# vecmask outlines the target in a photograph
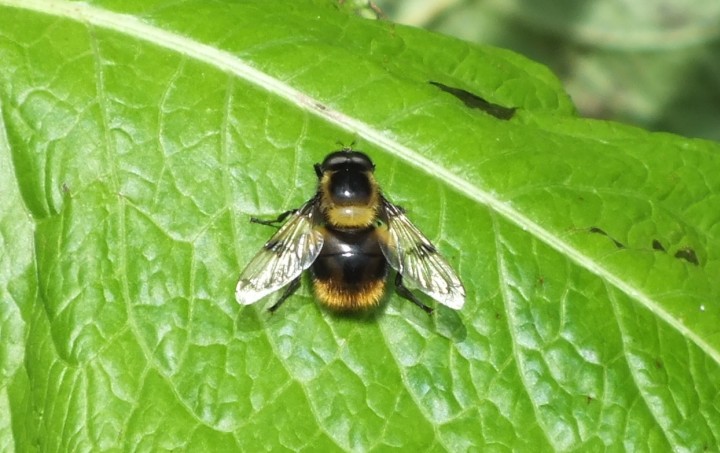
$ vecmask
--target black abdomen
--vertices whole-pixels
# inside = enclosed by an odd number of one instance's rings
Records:
[[[358,230],[337,230],[328,228],[324,238],[323,248],[311,268],[313,274],[315,290],[319,299],[328,306],[342,310],[360,309],[376,305],[382,296],[387,272],[387,264],[373,228]]]

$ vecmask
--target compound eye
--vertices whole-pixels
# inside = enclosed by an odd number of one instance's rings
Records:
[[[342,150],[331,153],[325,158],[320,167],[322,171],[339,171],[343,169],[350,169],[361,172],[374,172],[374,165],[367,155],[361,152],[355,151]]]

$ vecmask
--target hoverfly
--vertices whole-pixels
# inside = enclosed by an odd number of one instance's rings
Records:
[[[314,167],[318,180],[317,193],[299,208],[285,212],[273,220],[263,221],[252,217],[250,222],[280,227],[250,262],[240,276],[236,289],[236,300],[243,305],[249,305],[287,285],[281,296],[268,310],[273,312],[298,289],[302,272],[310,268],[316,297],[326,306],[337,311],[355,311],[377,306],[384,294],[389,266],[396,271],[395,290],[399,296],[412,302],[430,314],[432,309],[419,300],[405,285],[405,279],[440,303],[454,309],[460,309],[464,304],[465,290],[458,276],[429,240],[410,222],[402,208],[389,202],[380,191],[374,176],[375,166],[367,155],[359,151],[346,148],[332,153]]]

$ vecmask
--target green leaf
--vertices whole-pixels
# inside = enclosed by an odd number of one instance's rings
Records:
[[[720,3],[710,0],[629,2],[613,1],[539,0],[478,0],[474,1],[424,0],[376,0],[377,5],[395,22],[426,28],[471,41],[512,49],[548,66],[558,74],[581,114],[597,118],[622,120],[654,130],[672,131],[684,135],[720,140],[718,97],[720,90],[720,59],[716,58],[720,49]]]
[[[557,80],[544,68],[508,51],[471,45],[422,31],[346,15],[334,2],[89,2],[0,0],[0,235],[1,348],[0,446],[22,450],[339,450],[402,449],[520,451],[618,450],[649,451],[716,449],[720,435],[720,260],[720,147],[716,144],[578,118]],[[240,308],[232,296],[238,273],[273,231],[246,221],[250,215],[269,216],[304,203],[315,191],[312,164],[339,145],[353,142],[374,158],[382,188],[434,242],[464,278],[468,302],[459,313],[440,306],[432,318],[393,294],[376,314],[346,317],[331,314],[313,302],[309,282],[272,317],[265,311],[274,297]],[[517,110],[509,120],[499,119],[468,100],[478,99]]]

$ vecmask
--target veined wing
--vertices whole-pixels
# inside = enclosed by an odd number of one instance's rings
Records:
[[[314,201],[310,200],[290,216],[290,217],[253,258],[241,274],[236,287],[236,301],[243,305],[248,305],[277,290],[289,283],[297,277],[315,261],[323,245],[323,236],[314,229],[315,221]]]
[[[403,210],[383,198],[383,203],[388,219],[387,231],[388,237],[387,243],[381,240],[381,248],[390,265],[406,279],[415,285],[419,289],[440,303],[454,309],[460,309],[465,303],[465,290],[458,276],[449,264],[438,252],[435,247],[411,222],[405,215]]]

